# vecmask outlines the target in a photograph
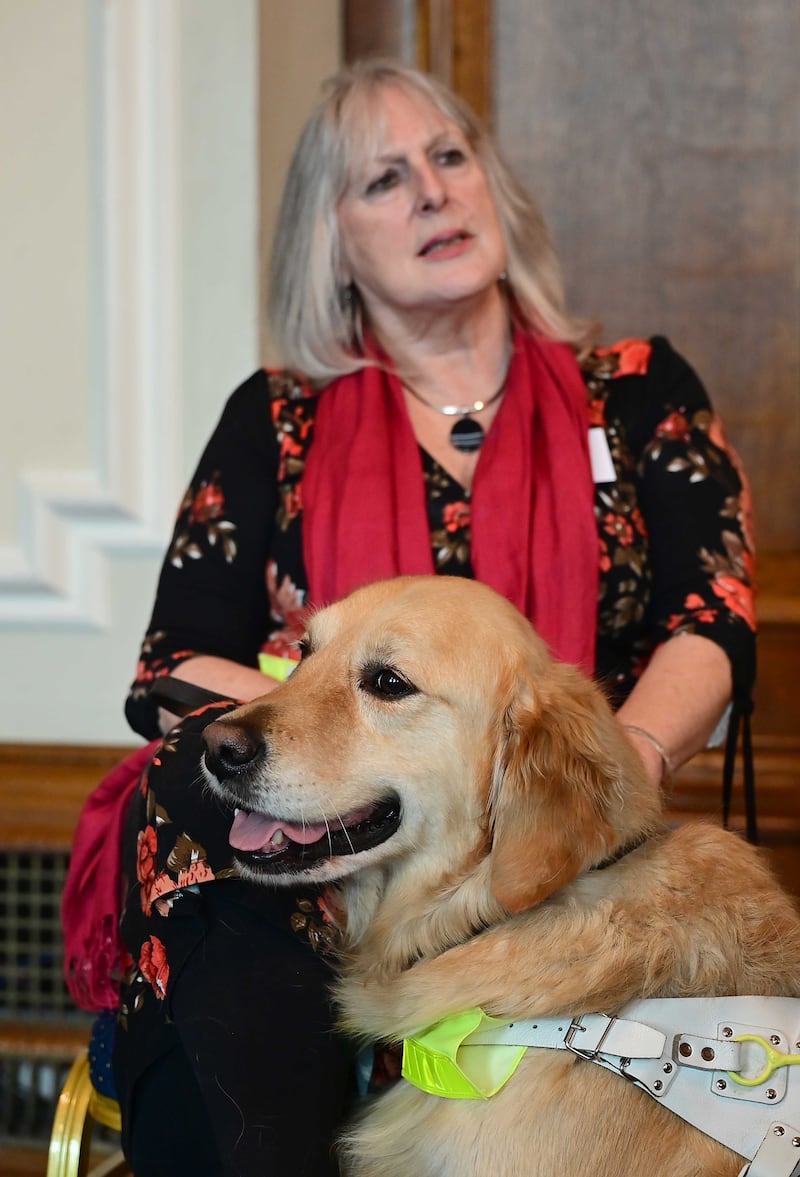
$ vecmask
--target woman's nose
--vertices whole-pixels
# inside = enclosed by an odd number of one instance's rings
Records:
[[[417,180],[416,203],[418,210],[424,212],[436,211],[444,205],[447,198],[446,187],[441,178],[433,168],[427,166],[419,170]]]

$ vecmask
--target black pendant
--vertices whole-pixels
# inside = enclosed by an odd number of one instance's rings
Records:
[[[470,453],[479,449],[484,439],[484,430],[479,422],[469,417],[463,417],[454,423],[450,432],[450,442],[460,452]]]

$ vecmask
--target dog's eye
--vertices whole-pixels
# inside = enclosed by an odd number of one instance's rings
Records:
[[[299,651],[301,661],[310,655],[311,651],[311,645],[308,637],[304,637],[297,640],[296,647]]]
[[[417,688],[410,683],[391,667],[382,666],[368,670],[364,675],[361,682],[362,688],[378,696],[385,698],[401,698],[416,693]]]

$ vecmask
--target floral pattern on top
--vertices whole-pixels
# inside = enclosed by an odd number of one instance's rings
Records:
[[[236,555],[235,524],[223,518],[225,506],[224,496],[220,483],[220,472],[216,470],[210,479],[202,481],[196,489],[189,487],[179,508],[178,521],[168,555],[169,562],[178,568],[183,568],[184,561],[201,559],[206,551],[218,545],[226,561],[231,563]]]

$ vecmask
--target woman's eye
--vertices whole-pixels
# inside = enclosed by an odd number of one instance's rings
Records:
[[[449,148],[439,152],[437,159],[441,165],[448,167],[458,166],[466,161],[466,153],[460,148]]]
[[[391,667],[378,667],[368,672],[364,677],[361,684],[364,689],[377,696],[394,699],[408,696],[417,692],[417,688]]]
[[[394,169],[388,169],[368,184],[366,190],[367,196],[376,195],[388,191],[395,187],[399,180],[398,172]]]

